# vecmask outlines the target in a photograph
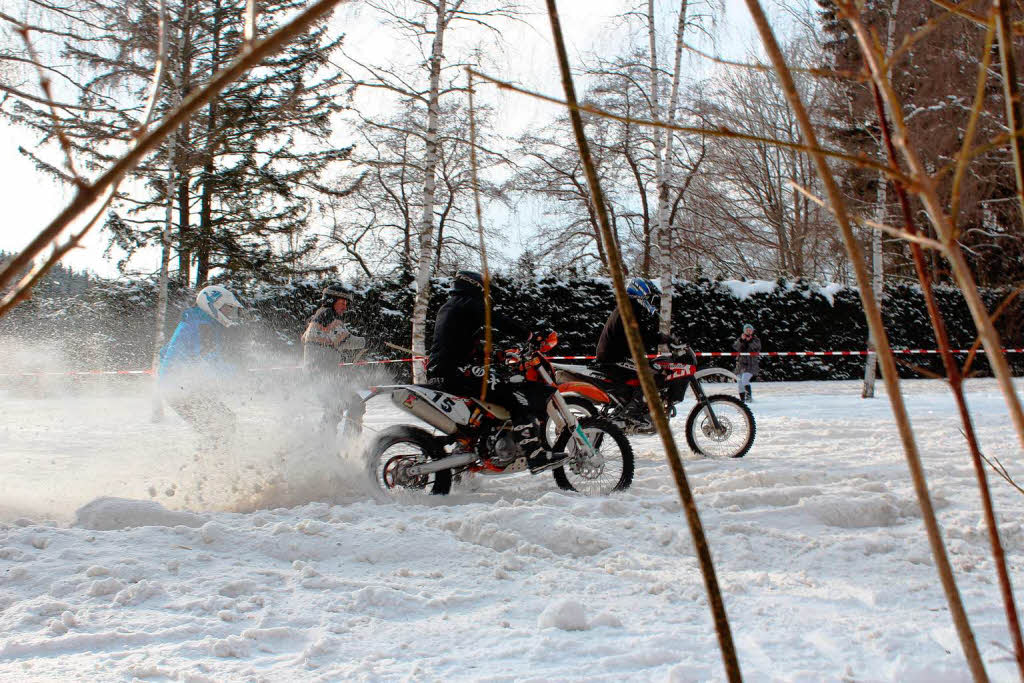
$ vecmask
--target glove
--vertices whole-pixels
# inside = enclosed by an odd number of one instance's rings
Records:
[[[534,348],[543,351],[548,350],[557,344],[558,338],[557,333],[552,330],[532,333],[529,340],[530,345]]]

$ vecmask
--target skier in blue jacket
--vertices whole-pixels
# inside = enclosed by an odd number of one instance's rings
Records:
[[[202,436],[218,444],[223,444],[235,431],[235,414],[215,396],[219,384],[237,372],[225,351],[224,329],[235,325],[242,307],[236,296],[222,285],[206,286],[198,293],[195,306],[185,310],[173,335],[162,351],[158,374],[159,387],[165,401]]]

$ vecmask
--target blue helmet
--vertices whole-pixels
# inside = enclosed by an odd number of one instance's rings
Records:
[[[660,291],[658,287],[653,281],[643,278],[633,277],[627,283],[626,292],[629,297],[638,301],[645,309],[650,314],[656,314],[656,309],[652,301],[653,297],[659,295]]]

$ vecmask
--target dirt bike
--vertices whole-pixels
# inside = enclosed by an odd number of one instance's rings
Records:
[[[556,390],[546,406],[547,417],[557,425],[557,437],[549,448],[556,454],[565,454],[555,464],[532,469],[513,438],[511,416],[505,408],[489,401],[455,395],[427,385],[406,384],[371,387],[361,395],[364,401],[375,395],[388,394],[395,405],[437,430],[440,435],[414,425],[397,425],[382,431],[366,451],[366,465],[375,484],[386,495],[404,491],[443,495],[449,493],[454,477],[470,472],[482,475],[495,476],[530,471],[535,475],[550,469],[559,488],[591,494],[603,494],[629,488],[634,474],[634,455],[627,437],[616,424],[600,416],[579,419]],[[538,345],[507,354],[506,361],[515,365],[525,380],[554,384]]]
[[[672,345],[669,354],[657,356],[650,361],[668,418],[677,416],[676,405],[682,401],[687,388],[691,388],[696,401],[686,420],[685,431],[688,446],[693,452],[709,457],[742,458],[751,448],[757,431],[754,417],[747,405],[735,396],[705,393],[702,380],[712,375],[723,375],[733,381],[738,380],[734,374],[722,368],[697,369],[696,355],[686,345]],[[554,363],[553,367],[558,385],[566,385],[571,382],[590,382],[603,396],[594,393],[566,396],[565,400],[577,414],[608,418],[629,434],[651,434],[655,431],[637,379],[617,379],[600,367]]]

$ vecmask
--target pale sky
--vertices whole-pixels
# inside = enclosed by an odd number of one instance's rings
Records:
[[[18,145],[34,145],[34,136],[29,132],[0,121],[0,192],[4,214],[0,236],[0,250],[15,251],[24,247],[71,199],[72,191],[67,186],[59,186],[35,170],[32,164],[17,151]],[[506,72],[493,74],[517,81],[527,87],[561,97],[560,87],[546,15],[539,13],[528,18],[526,25],[515,26],[504,32],[509,65]],[[615,18],[635,3],[628,0],[562,0],[559,8],[573,66],[579,65],[582,56],[616,49],[621,40],[622,18]],[[753,30],[743,0],[725,0],[725,11],[716,28],[716,47],[705,49],[733,58],[741,58],[754,44]],[[333,21],[347,33],[346,50],[361,55],[386,54],[387,32],[370,26],[367,10],[341,8]],[[510,133],[551,118],[555,114],[554,106],[510,93],[501,93],[495,102],[499,115],[499,127]],[[116,276],[116,261],[121,255],[116,248],[110,260],[103,257],[108,238],[98,229],[94,229],[79,249],[65,257],[64,263],[76,269],[87,268],[105,276]],[[133,264],[142,269],[155,269],[159,257],[153,249],[136,257]],[[687,65],[692,69],[707,68],[694,57]],[[518,252],[517,238],[512,236],[511,251]],[[467,30],[461,38],[468,40],[474,38]],[[49,159],[60,159],[50,150]],[[666,63],[672,55],[661,55]],[[344,130],[337,133],[344,140]]]

